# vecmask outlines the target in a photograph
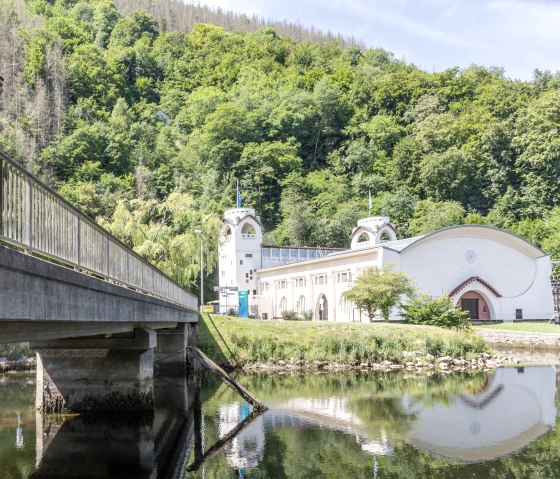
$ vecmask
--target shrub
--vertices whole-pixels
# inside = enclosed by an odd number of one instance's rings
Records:
[[[429,325],[447,328],[466,328],[469,326],[468,313],[460,310],[453,304],[451,297],[444,295],[433,300],[431,296],[425,294],[416,296],[408,305],[404,306],[405,312],[405,318],[408,323],[413,324]]]
[[[298,316],[298,315],[296,311],[290,310],[285,310],[287,311],[282,311],[282,313],[281,314],[284,320],[295,321],[302,319]]]
[[[312,321],[314,315],[313,310],[308,310],[304,312],[303,315],[302,319],[305,321]]]

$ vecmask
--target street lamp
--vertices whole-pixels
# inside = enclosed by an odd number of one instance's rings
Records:
[[[201,266],[200,275],[200,300],[201,312],[203,312],[204,299],[204,295],[203,286],[204,286],[203,279],[204,270],[203,247],[203,238],[204,234],[202,230],[198,230],[193,231],[196,232],[194,233],[200,236],[200,262]]]

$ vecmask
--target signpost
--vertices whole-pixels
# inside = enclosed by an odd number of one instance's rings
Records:
[[[230,286],[214,286],[214,291],[219,292],[220,292],[221,296],[226,298],[225,299],[225,304],[226,302],[225,308],[225,312],[227,315],[228,309],[228,297],[235,294],[236,291],[238,291],[238,287]]]

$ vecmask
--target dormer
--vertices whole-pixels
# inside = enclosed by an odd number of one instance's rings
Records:
[[[351,249],[358,249],[366,247],[369,247],[391,241],[395,241],[397,238],[395,227],[390,222],[390,218],[383,216],[373,216],[358,220],[357,227],[352,231],[351,238]]]

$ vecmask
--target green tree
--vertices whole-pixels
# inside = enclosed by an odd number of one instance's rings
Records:
[[[457,202],[452,201],[438,202],[430,200],[422,200],[417,203],[414,210],[413,216],[409,223],[409,231],[414,235],[420,235],[427,234],[442,228],[461,224],[464,222],[465,212],[464,208]]]
[[[301,160],[297,155],[297,148],[293,144],[278,142],[267,142],[263,143],[249,143],[245,145],[239,161],[234,170],[237,177],[241,179],[241,184],[246,203],[255,207],[262,215],[266,225],[270,226],[277,223],[279,218],[278,209],[281,190],[280,181],[291,173],[298,172],[301,168]]]
[[[352,287],[343,293],[343,296],[346,300],[351,301],[359,308],[365,310],[371,322],[376,316],[378,311],[380,311],[384,320],[388,321],[391,310],[397,305],[402,304],[403,299],[408,298],[414,293],[414,287],[412,281],[404,272],[398,271],[393,271],[388,268],[373,267],[366,270],[356,278]]]
[[[119,48],[132,46],[143,37],[147,38],[151,42],[155,39],[158,33],[158,27],[157,22],[154,18],[147,14],[145,10],[140,9],[133,12],[130,17],[124,17],[119,19],[114,26],[111,33],[108,48]],[[115,19],[109,14],[109,25]]]

